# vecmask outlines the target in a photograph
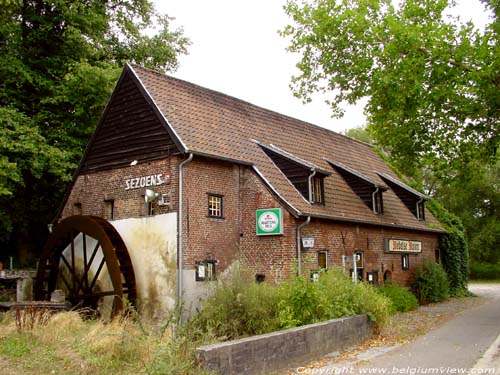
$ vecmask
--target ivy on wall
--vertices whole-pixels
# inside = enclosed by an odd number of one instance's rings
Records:
[[[459,218],[451,214],[435,200],[428,201],[427,207],[441,223],[447,233],[441,236],[439,245],[443,267],[447,273],[450,284],[450,294],[453,296],[461,296],[465,294],[467,290],[468,276],[468,255],[467,242],[465,236],[464,228]]]

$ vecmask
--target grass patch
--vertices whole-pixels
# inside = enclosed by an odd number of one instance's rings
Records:
[[[44,324],[34,324],[33,327],[27,326],[21,330],[17,328],[15,316],[8,314],[3,317],[0,335],[0,355],[2,359],[2,369],[7,373],[38,374],[42,373],[89,374],[133,374],[137,373],[152,374],[208,374],[197,366],[194,355],[194,348],[202,343],[193,339],[193,336],[187,328],[182,335],[175,335],[171,319],[164,327],[150,326],[135,316],[125,316],[108,323],[92,320],[84,320],[77,312],[62,312],[49,317]]]

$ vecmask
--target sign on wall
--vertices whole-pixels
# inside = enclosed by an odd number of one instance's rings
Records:
[[[422,241],[417,241],[401,239],[386,239],[386,252],[407,253],[422,253]]]
[[[281,208],[271,208],[269,209],[260,209],[256,210],[256,234],[261,236],[266,235],[279,235],[283,234],[283,221],[282,212]]]
[[[314,237],[302,237],[302,244],[304,249],[309,248],[314,248]]]
[[[162,174],[151,175],[145,176],[126,179],[125,182],[126,185],[125,190],[129,190],[142,188],[162,185],[169,182],[170,175],[165,176]]]

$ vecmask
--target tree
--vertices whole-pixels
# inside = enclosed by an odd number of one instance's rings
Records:
[[[340,103],[347,102],[352,105],[365,97],[370,98],[366,107],[370,133],[393,157],[397,164],[413,175],[424,164],[435,166],[435,172],[444,175],[458,163],[475,158],[478,154],[488,157],[494,155],[500,140],[500,79],[499,22],[495,19],[482,34],[470,23],[462,24],[444,15],[452,0],[403,0],[397,8],[391,0],[313,0],[305,2],[290,0],[285,7],[286,13],[293,18],[294,23],[283,30],[283,35],[291,38],[289,50],[301,54],[301,60],[298,64],[301,73],[291,80],[295,95],[307,101],[315,91],[331,92],[333,114],[341,117]],[[500,7],[493,0],[486,4],[495,11]]]
[[[290,39],[289,50],[300,54],[299,74],[292,78],[292,88],[297,96],[308,102],[312,93],[319,91],[330,93],[333,115],[342,116],[341,103],[356,104],[360,99],[369,97],[365,110],[368,121],[367,131],[394,167],[416,181],[423,181],[423,188],[444,204],[463,221],[470,246],[470,253],[473,260],[496,262],[500,260],[498,254],[500,222],[498,186],[498,164],[500,137],[500,2],[496,0],[482,0],[487,10],[494,16],[483,32],[476,29],[471,22],[465,23],[446,15],[454,0],[402,0],[397,7],[389,0],[289,0],[284,10],[294,21],[281,32]]]
[[[157,14],[148,0],[11,0],[3,2],[0,12],[0,243],[4,247],[16,248],[23,259],[28,253],[40,248],[46,235],[46,225],[52,220],[68,181],[77,164],[125,62],[133,62],[163,71],[176,69],[179,55],[185,53],[188,42],[180,30],[170,30],[170,17]],[[150,35],[145,34],[146,29],[153,30]]]

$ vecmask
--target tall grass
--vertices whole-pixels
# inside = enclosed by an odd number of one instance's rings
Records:
[[[243,274],[235,272],[230,280],[221,283],[216,287],[212,296],[205,302],[204,306],[189,324],[200,331],[209,332],[215,337],[222,339],[231,339],[279,330],[341,317],[359,314],[368,314],[377,325],[384,325],[389,316],[390,302],[387,298],[376,292],[373,287],[363,283],[355,284],[339,270],[330,270],[321,274],[318,282],[312,282],[306,279],[299,277],[279,285],[256,284]]]
[[[45,373],[90,374],[134,374],[138,373],[153,374],[206,374],[196,363],[193,349],[202,342],[193,340],[193,335],[176,335],[171,324],[160,329],[140,321],[137,316],[125,316],[107,323],[99,320],[84,320],[78,312],[63,312],[51,316],[42,324],[27,325],[20,331],[16,325],[16,318],[10,314],[5,314],[1,321],[2,329],[0,336],[0,353],[4,373],[40,374]]]

